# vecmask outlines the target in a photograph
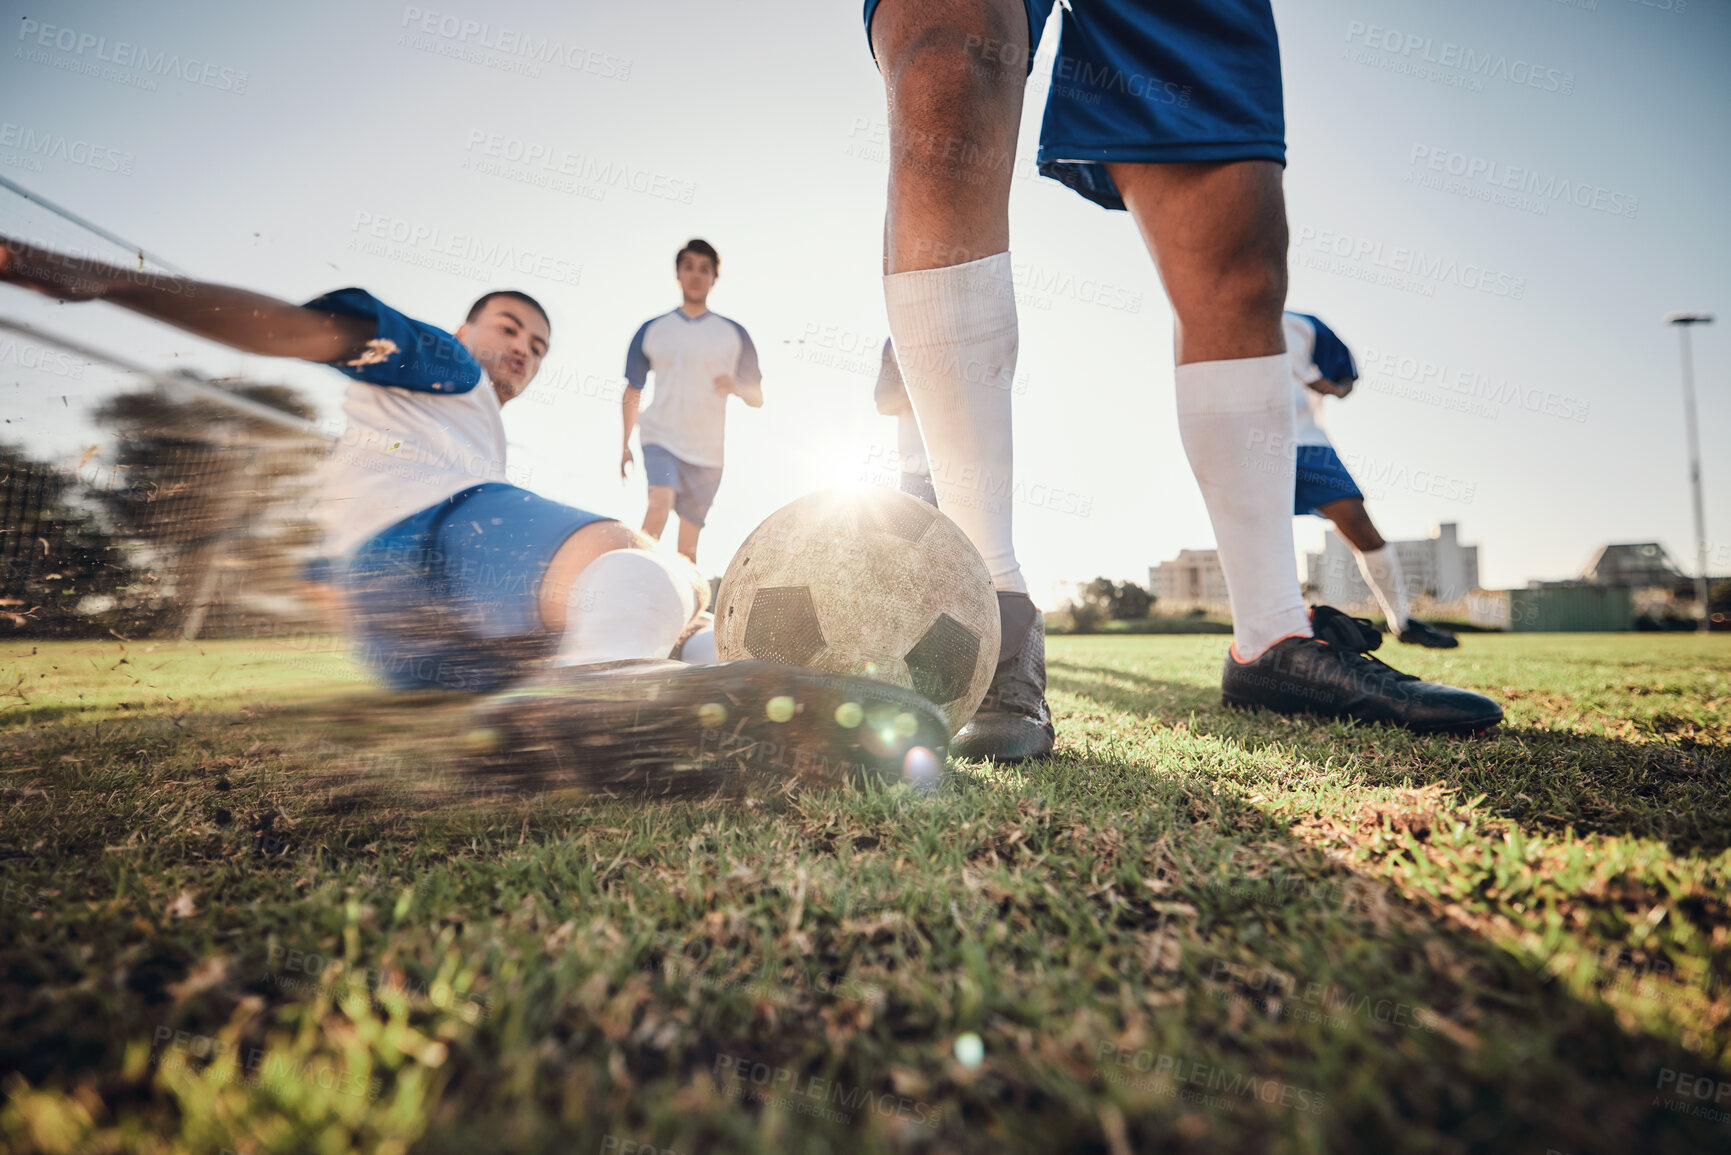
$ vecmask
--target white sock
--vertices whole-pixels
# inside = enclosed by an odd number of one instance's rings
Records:
[[[628,659],[665,658],[698,608],[698,593],[687,578],[684,561],[646,550],[624,549],[607,552],[585,566],[573,585],[567,600],[567,624],[553,666],[568,666]]]
[[[915,414],[908,408],[897,415],[898,435],[899,491],[937,504],[930,471],[926,460],[924,444]]]
[[[1203,495],[1213,525],[1232,609],[1235,657],[1247,663],[1287,635],[1311,635],[1310,621],[1297,576],[1292,531],[1295,480],[1294,419],[1289,363],[1285,353],[1261,357],[1185,364],[1176,368],[1178,420],[1182,443]]]
[[[1355,551],[1360,571],[1384,612],[1391,630],[1397,635],[1406,629],[1408,618],[1408,605],[1400,562],[1393,546],[1386,544],[1381,548],[1371,552]]]
[[[704,665],[717,664],[719,660],[716,645],[713,626],[707,626],[693,633],[681,647],[680,660],[693,665]]]
[[[1007,252],[960,265],[886,275],[884,281],[888,319],[898,361],[917,417],[940,509],[957,524],[982,555],[998,591],[1026,593],[1012,539],[1011,479],[1012,475],[1011,392],[1018,349],[1018,329],[1010,258]]]

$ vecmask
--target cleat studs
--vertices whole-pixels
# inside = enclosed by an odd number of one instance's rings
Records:
[[[904,739],[911,738],[918,731],[919,725],[918,719],[910,713],[902,712],[895,717],[893,724],[893,732],[899,738]]]
[[[836,708],[834,717],[836,722],[841,726],[848,729],[858,728],[864,720],[864,712],[862,706],[856,702],[849,701],[843,703]]]
[[[726,707],[722,703],[710,702],[703,705],[699,708],[698,717],[700,724],[706,728],[715,729],[725,724],[728,714]]]
[[[796,705],[793,697],[786,695],[779,695],[769,699],[766,705],[766,714],[770,721],[781,723],[789,722],[796,712]]]

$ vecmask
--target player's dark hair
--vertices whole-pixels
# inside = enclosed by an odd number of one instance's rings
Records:
[[[691,253],[706,256],[711,260],[714,272],[719,275],[720,260],[717,251],[706,241],[699,238],[693,238],[676,254],[675,265],[676,271],[682,259],[687,253]]]
[[[501,290],[486,293],[474,302],[466,316],[466,323],[472,323],[479,317],[489,302],[499,298],[506,298],[523,302],[540,313],[551,330],[551,320],[545,309],[537,300],[525,293],[514,290]]]

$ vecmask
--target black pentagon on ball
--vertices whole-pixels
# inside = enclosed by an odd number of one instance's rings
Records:
[[[809,587],[761,587],[752,598],[745,633],[745,648],[757,660],[793,665],[806,665],[825,648],[826,644]]]
[[[940,614],[937,620],[904,656],[915,690],[932,702],[942,705],[961,697],[971,685],[979,653],[980,638],[973,630],[946,614]]]

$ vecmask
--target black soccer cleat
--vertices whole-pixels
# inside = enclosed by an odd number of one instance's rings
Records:
[[[1305,713],[1400,725],[1419,733],[1484,731],[1502,722],[1503,711],[1491,698],[1456,687],[1425,682],[1396,670],[1368,654],[1380,645],[1382,635],[1364,619],[1356,619],[1325,605],[1312,609],[1313,637],[1289,637],[1274,645],[1254,661],[1240,664],[1229,653],[1222,680],[1222,702],[1229,707],[1261,707],[1285,714]]]
[[[476,712],[469,738],[475,772],[487,776],[491,787],[532,793],[558,789],[659,794],[771,793],[800,786],[826,788],[854,781],[934,785],[944,763],[949,724],[940,710],[910,690],[869,679],[753,660],[698,666],[670,661],[645,660],[548,669],[497,695]]]
[[[1458,639],[1451,633],[1410,617],[1406,628],[1399,633],[1398,638],[1402,643],[1437,649],[1450,649],[1459,647]]]
[[[1043,617],[1027,595],[999,591],[998,596],[1002,636],[999,661],[985,697],[972,718],[956,734],[950,744],[950,753],[959,758],[1014,762],[1051,755],[1056,733],[1045,697],[1044,632]]]

